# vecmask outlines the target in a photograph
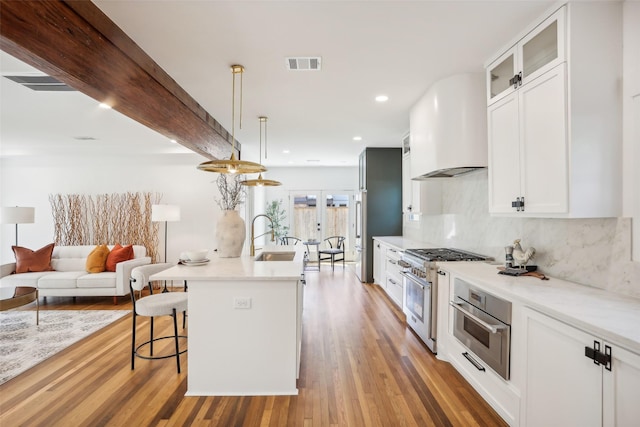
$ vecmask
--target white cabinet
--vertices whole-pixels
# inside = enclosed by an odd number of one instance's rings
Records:
[[[373,275],[374,283],[381,285],[384,287],[386,279],[386,250],[387,246],[374,238],[374,247],[373,270]]]
[[[530,214],[563,213],[568,212],[568,178],[565,115],[566,108],[565,71],[565,63],[560,65],[527,84],[514,93],[502,99],[488,107],[489,157],[489,196],[491,213],[509,213],[515,210],[511,203],[521,203],[525,206],[515,208],[516,213],[523,211]]]
[[[374,238],[374,263],[373,268],[374,282],[382,287],[390,298],[400,307],[402,307],[404,290],[403,289],[403,278],[400,274],[401,267],[398,265],[402,252],[394,247],[378,240]]]
[[[495,102],[511,93],[519,87],[527,83],[565,61],[565,9],[562,8],[548,18],[523,38],[514,46],[504,53],[488,67],[486,76],[487,80],[487,98],[489,104]]]
[[[487,66],[489,163],[489,212],[498,215],[544,217],[617,217],[621,211],[621,100],[617,88],[621,74],[621,4],[612,2],[568,3],[539,23]],[[594,27],[605,28],[602,32],[593,32]]]
[[[409,146],[409,133],[403,139],[403,146],[408,148],[403,149],[402,170],[402,187],[403,213],[407,221],[419,221],[420,215],[425,214],[438,214],[442,213],[442,184],[440,180],[436,179],[425,181],[420,181],[412,180],[411,169],[411,152]]]
[[[530,427],[555,425],[572,426],[635,426],[640,418],[640,407],[637,400],[640,387],[640,356],[585,332],[530,309],[524,309],[526,343],[526,383],[521,425]],[[603,363],[596,363],[591,357],[600,358]]]
[[[402,253],[393,248],[388,248],[386,252],[386,282],[385,289],[389,297],[401,308],[403,303],[403,276],[400,274],[401,268],[398,264],[401,254]]]

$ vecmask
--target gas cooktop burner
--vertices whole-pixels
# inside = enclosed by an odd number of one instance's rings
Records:
[[[405,250],[406,253],[427,261],[482,261],[490,259],[484,256],[459,250],[447,248],[431,248],[429,249],[409,249]]]

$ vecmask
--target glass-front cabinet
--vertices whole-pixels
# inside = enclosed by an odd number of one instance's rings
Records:
[[[500,99],[559,64],[565,61],[565,39],[564,35],[565,17],[565,9],[561,8],[535,28],[510,49],[505,52],[487,67],[487,96],[489,105]]]

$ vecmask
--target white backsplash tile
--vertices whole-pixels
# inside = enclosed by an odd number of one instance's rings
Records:
[[[419,222],[405,223],[405,235],[419,235],[421,240],[447,247],[457,248],[492,256],[497,261],[504,262],[504,247],[513,244],[514,239],[521,239],[522,248],[535,247],[536,257],[529,263],[537,265],[539,270],[548,275],[618,293],[640,297],[640,263],[631,261],[631,218],[561,219],[517,218],[493,217],[488,214],[488,183],[486,170],[460,177],[443,179],[443,213],[439,215],[423,215]]]

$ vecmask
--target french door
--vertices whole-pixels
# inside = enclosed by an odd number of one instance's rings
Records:
[[[353,191],[329,191],[325,190],[319,191],[290,191],[290,230],[289,234],[306,241],[315,239],[322,242],[326,237],[337,236],[345,236],[346,260],[353,260],[354,246],[354,230],[355,216],[353,202]]]

